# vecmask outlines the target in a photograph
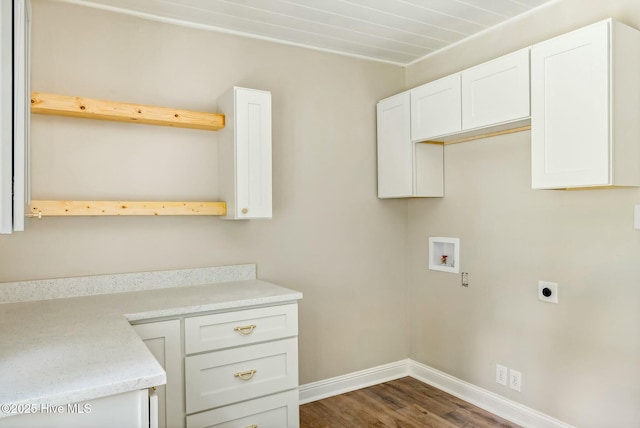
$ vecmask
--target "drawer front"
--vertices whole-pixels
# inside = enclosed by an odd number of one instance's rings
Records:
[[[291,338],[276,341],[185,357],[186,405],[188,414],[270,394],[296,388],[298,384],[298,371],[297,338]]]
[[[297,319],[297,304],[286,305],[246,310],[187,318],[185,320],[185,353],[189,354],[244,345],[298,335]]]
[[[299,428],[299,391],[295,389],[286,392],[256,399],[189,416],[187,416],[187,428],[204,428],[208,427],[223,428],[252,427],[267,428]]]

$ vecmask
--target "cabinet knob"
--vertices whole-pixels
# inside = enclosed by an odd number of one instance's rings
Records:
[[[248,212],[248,208],[244,208],[240,211],[244,214],[247,214]]]

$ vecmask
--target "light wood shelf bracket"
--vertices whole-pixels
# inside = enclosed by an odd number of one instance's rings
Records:
[[[216,131],[225,127],[225,117],[221,114],[194,111],[112,101],[98,100],[87,98],[37,92],[31,92],[31,112],[37,114],[55,115],[104,120],[185,128]]]
[[[166,202],[144,201],[66,201],[32,200],[31,205],[31,213],[27,216],[39,218],[54,216],[157,216],[178,215],[183,216],[187,215],[194,216],[221,216],[226,215],[226,202]]]

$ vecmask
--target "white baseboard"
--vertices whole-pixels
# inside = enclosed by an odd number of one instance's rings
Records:
[[[299,386],[300,400],[300,404],[304,404],[359,389],[408,376],[408,360],[403,360],[396,362],[387,364],[356,372]]]
[[[409,359],[408,364],[408,371],[410,376],[421,381],[453,395],[505,419],[524,427],[547,428],[573,428],[572,426],[550,416],[503,397],[492,392],[454,377],[428,366]]]
[[[348,392],[407,376],[409,376],[442,390],[503,418],[527,428],[573,428],[572,426],[545,414],[520,404],[489,391],[412,360],[407,359],[344,375],[299,386],[300,404],[304,404]]]

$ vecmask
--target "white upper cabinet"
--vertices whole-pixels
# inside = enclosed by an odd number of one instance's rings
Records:
[[[532,131],[532,188],[560,188],[614,186],[640,186],[640,53],[640,32],[617,22],[606,20],[535,45],[531,51]]]
[[[411,126],[411,96],[408,91],[377,102],[378,194],[378,198],[427,197],[436,197],[443,196],[443,146],[438,144],[430,144],[412,143],[410,134]]]
[[[438,136],[450,134],[461,131],[462,127],[461,114],[461,95],[460,74],[458,73],[420,86],[411,90],[411,140],[415,142],[422,141]]]
[[[25,206],[29,201],[28,154],[30,104],[29,99],[29,51],[30,17],[28,0],[0,1],[0,171],[0,233],[9,233],[24,230]]]
[[[528,120],[530,114],[529,67],[529,49],[527,48],[479,65],[463,71],[420,86],[411,90],[411,139],[415,142],[429,140],[446,141],[448,136],[457,136],[468,131],[490,127],[521,120]]]
[[[524,49],[466,70],[461,73],[462,97],[462,126],[463,130],[485,127],[527,118],[530,114],[529,89],[529,49]]]
[[[271,92],[235,87],[219,100],[219,111],[225,115],[225,128],[219,131],[219,181],[220,197],[227,202],[227,213],[225,219],[272,218],[272,150],[271,117]]]

